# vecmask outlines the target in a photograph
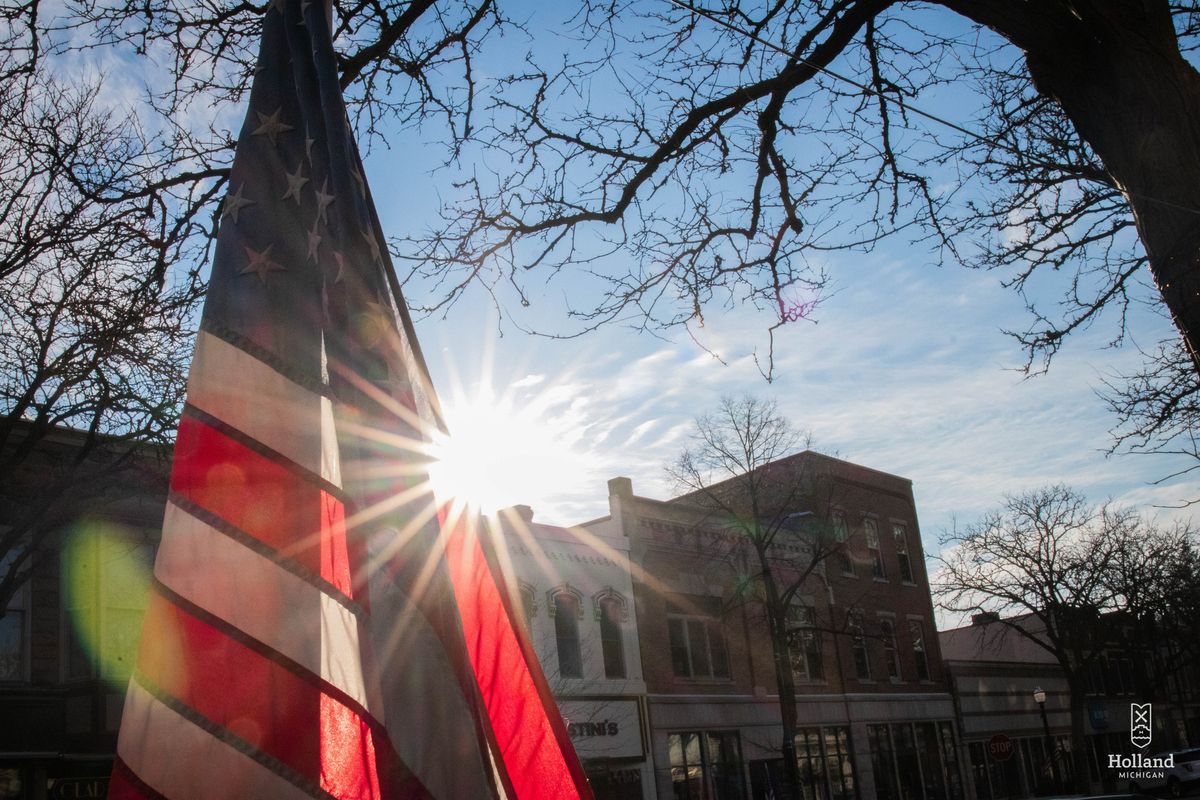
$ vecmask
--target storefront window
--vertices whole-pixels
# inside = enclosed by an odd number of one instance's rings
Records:
[[[953,727],[949,721],[869,725],[868,732],[877,800],[962,800],[964,793],[954,746]],[[975,780],[978,788],[984,766],[982,761]],[[978,800],[987,800],[987,794],[977,790]]]
[[[668,735],[668,750],[673,788],[673,797],[677,800],[743,800],[745,795],[739,734],[733,731],[718,732],[693,732]]]
[[[898,800],[899,796],[897,784],[895,758],[887,725],[869,725],[868,730],[868,742],[872,758],[872,764],[876,793],[876,800]]]
[[[801,784],[801,795],[804,800],[846,800],[857,797],[857,784],[848,728],[844,727],[805,728],[798,732],[796,738],[797,757]]]
[[[944,766],[949,796],[952,800],[962,800],[965,796],[955,742],[953,726],[949,721],[940,721],[938,725],[941,747],[942,761]]]
[[[17,800],[23,797],[23,787],[21,771],[18,767],[0,767],[0,800]]]
[[[923,782],[925,800],[947,800],[943,760],[936,725],[932,722],[921,722],[914,724],[916,746],[919,756]]]
[[[585,771],[595,800],[642,800],[641,769],[636,767],[621,767],[599,764],[586,764]]]

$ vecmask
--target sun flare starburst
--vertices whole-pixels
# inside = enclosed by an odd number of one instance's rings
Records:
[[[552,496],[580,478],[581,461],[573,445],[577,435],[544,397],[510,389],[501,397],[487,385],[482,385],[469,397],[461,391],[453,392],[443,407],[448,433],[436,436],[431,448],[430,481],[439,500],[456,502],[489,514],[518,503],[546,509]]]

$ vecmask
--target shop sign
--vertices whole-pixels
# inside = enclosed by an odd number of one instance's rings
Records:
[[[52,800],[81,800],[94,798],[101,799],[106,798],[108,793],[109,777],[78,777],[52,778],[47,780],[47,796]]]
[[[582,759],[605,758],[638,758],[644,755],[640,709],[637,700],[600,699],[592,700],[572,700],[565,699],[557,701],[568,734],[577,753]]]

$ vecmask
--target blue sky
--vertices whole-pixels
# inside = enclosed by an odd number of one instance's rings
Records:
[[[473,403],[503,410],[490,423],[509,436],[487,462],[503,504],[531,503],[539,520],[569,525],[607,512],[606,479],[629,475],[639,493],[664,498],[672,493],[663,468],[680,450],[695,416],[713,407],[723,394],[748,392],[773,399],[798,428],[811,431],[816,449],[912,479],[927,550],[935,550],[938,533],[956,524],[968,524],[1008,493],[1060,481],[1073,485],[1098,502],[1109,498],[1153,510],[1200,496],[1200,485],[1188,475],[1155,487],[1152,482],[1188,465],[1176,458],[1130,455],[1105,457],[1112,420],[1096,393],[1102,377],[1137,367],[1136,350],[1105,348],[1114,331],[1104,323],[1071,338],[1047,375],[1023,379],[1021,350],[1001,329],[1023,327],[1027,318],[1021,298],[999,285],[1003,275],[934,264],[932,254],[897,237],[869,255],[836,255],[826,264],[833,279],[812,321],[796,323],[776,335],[776,381],[767,384],[753,359],[765,349],[768,318],[745,306],[708,314],[706,327],[691,333],[722,360],[707,353],[682,329],[658,338],[615,324],[582,338],[558,341],[524,335],[510,321],[498,321],[482,291],[475,290],[443,316],[417,319],[417,330],[444,401],[452,409]],[[446,152],[436,144],[441,131],[432,128],[395,137],[390,148],[376,147],[366,161],[385,231],[393,238],[416,233],[436,218],[439,198],[452,194],[451,182],[472,170],[470,161],[442,170]],[[581,281],[568,279],[531,295],[529,309],[515,309],[518,323],[569,331],[564,294],[587,291]],[[541,53],[570,42],[537,30],[535,43],[518,37],[489,43],[493,69],[535,44]],[[104,86],[114,104],[134,101],[141,79],[112,63],[91,65],[109,74]],[[1155,315],[1140,311],[1134,315],[1133,341],[1149,347],[1168,333],[1168,325]],[[957,87],[945,87],[939,110],[965,125],[974,125]],[[549,13],[538,13],[530,22],[555,28]],[[944,13],[921,17],[937,24],[955,25]],[[1191,512],[1162,509],[1156,513],[1187,517]],[[237,127],[242,112],[234,111],[228,124]]]
[[[1119,350],[1106,347],[1115,330],[1106,321],[1071,337],[1047,375],[1024,379],[1021,348],[1001,331],[1027,325],[1023,299],[1000,285],[1004,275],[935,264],[932,254],[898,237],[871,254],[833,256],[826,265],[833,278],[814,317],[777,333],[775,382],[764,381],[753,358],[764,353],[770,319],[745,306],[710,314],[695,339],[721,357],[709,355],[683,329],[658,337],[613,325],[581,338],[559,341],[525,335],[508,321],[498,321],[482,291],[473,292],[442,316],[417,320],[417,329],[444,402],[452,408],[492,404],[520,422],[496,423],[510,434],[490,467],[505,503],[529,503],[540,521],[569,525],[607,512],[606,480],[617,475],[632,477],[636,493],[659,497],[672,494],[663,467],[679,452],[695,416],[713,407],[723,394],[748,392],[777,400],[781,411],[798,427],[812,432],[816,449],[912,479],[927,552],[935,550],[938,534],[956,524],[969,524],[1008,493],[1056,482],[1069,483],[1097,502],[1110,499],[1168,517],[1188,517],[1191,512],[1166,508],[1200,495],[1196,479],[1186,476],[1156,486],[1153,482],[1188,465],[1179,459],[1144,455],[1106,456],[1113,419],[1096,393],[1103,377],[1134,370],[1140,361],[1133,344],[1149,347],[1170,332],[1166,321],[1141,309],[1133,313],[1131,342]],[[454,193],[449,183],[472,170],[471,162],[439,171],[444,155],[432,132],[409,134],[370,155],[366,163],[385,231],[392,236],[408,235],[435,218],[438,198]],[[569,277],[532,295],[530,309],[507,308],[519,324],[569,331],[564,295],[587,290]],[[966,126],[960,94],[939,109]],[[1043,300],[1054,296],[1050,284],[1033,287]]]
[[[511,503],[531,502],[540,521],[571,524],[607,512],[606,479],[620,474],[633,478],[636,493],[665,498],[672,491],[662,468],[680,449],[696,415],[714,406],[722,394],[748,392],[777,399],[781,411],[799,427],[812,432],[816,449],[912,479],[926,547],[933,550],[940,530],[973,521],[1004,494],[1055,482],[1068,482],[1097,501],[1109,499],[1142,506],[1175,504],[1197,494],[1196,481],[1182,478],[1156,487],[1151,483],[1184,464],[1164,457],[1130,455],[1105,457],[1112,420],[1095,392],[1101,377],[1137,364],[1134,351],[1108,349],[1102,330],[1077,336],[1057,359],[1048,374],[1026,380],[1017,370],[1022,353],[999,329],[1019,322],[1024,312],[1020,299],[1000,286],[998,275],[929,265],[923,254],[881,253],[836,271],[836,290],[817,313],[815,323],[798,323],[776,336],[776,381],[766,384],[752,358],[764,342],[764,319],[744,309],[733,310],[696,335],[723,359],[723,365],[681,333],[662,340],[615,326],[576,340],[546,341],[510,330],[500,338],[483,302],[462,303],[444,318],[419,320],[417,329],[440,391],[451,406],[490,383],[498,402],[519,409],[531,404],[545,431],[563,443],[553,470],[522,483],[512,476]]]

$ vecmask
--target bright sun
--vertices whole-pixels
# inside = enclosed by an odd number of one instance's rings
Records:
[[[450,435],[437,437],[432,446],[433,462],[430,466],[430,480],[438,500],[464,503],[488,514],[516,504],[524,504],[545,512],[551,495],[579,479],[579,460],[573,451],[572,432],[562,429],[539,398],[529,398],[518,406],[511,396],[498,397],[486,386],[472,397],[454,396],[442,407]]]

